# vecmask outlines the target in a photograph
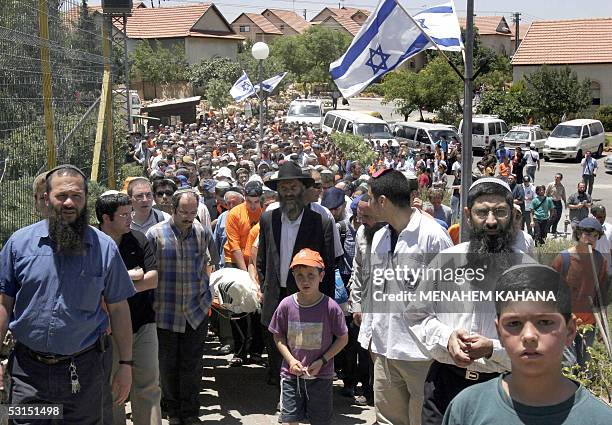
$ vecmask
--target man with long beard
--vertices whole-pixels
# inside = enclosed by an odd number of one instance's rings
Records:
[[[262,324],[267,328],[274,312],[282,299],[299,291],[289,267],[292,257],[303,248],[309,248],[320,253],[325,263],[325,275],[320,285],[321,292],[333,298],[335,293],[334,271],[335,263],[334,236],[335,222],[325,214],[318,213],[309,207],[305,200],[305,190],[315,182],[309,175],[303,174],[301,168],[289,160],[280,166],[277,178],[268,182],[266,186],[278,191],[279,208],[269,209],[262,214],[260,221],[260,231],[257,261],[257,269],[263,295],[262,316]],[[266,340],[269,356],[269,381],[279,381],[280,375],[281,357],[275,346],[271,333],[267,332]]]
[[[119,354],[119,367],[113,378],[112,388],[115,403],[124,403],[129,393],[132,379],[132,327],[127,299],[136,292],[116,245],[110,237],[88,225],[87,184],[84,174],[75,166],[63,165],[47,172],[45,200],[49,218],[15,232],[0,253],[0,341],[4,339],[8,327],[17,341],[11,364],[11,392],[9,404],[63,404],[63,422],[87,425],[101,424],[103,420],[103,400],[107,376],[103,366],[109,364],[112,352],[108,347],[106,331],[109,325],[109,317]],[[13,419],[13,424],[30,424],[27,419]],[[103,297],[107,306],[106,312],[102,305]]]
[[[413,322],[410,328],[424,353],[434,360],[430,367],[425,381],[424,398],[421,424],[426,425],[442,424],[444,413],[450,402],[460,391],[469,386],[492,379],[510,368],[508,356],[499,342],[495,328],[495,311],[494,300],[463,300],[459,302],[433,301],[408,306],[408,311]],[[464,211],[470,226],[470,237],[469,241],[444,250],[427,266],[427,270],[442,270],[439,275],[421,282],[418,289],[421,294],[436,290],[441,292],[467,294],[492,289],[502,272],[513,264],[534,261],[530,257],[515,247],[515,232],[513,222],[513,195],[507,183],[498,178],[482,178],[473,183],[468,192],[467,206]],[[450,278],[446,277],[449,270],[453,272]],[[472,278],[467,278],[473,270]]]

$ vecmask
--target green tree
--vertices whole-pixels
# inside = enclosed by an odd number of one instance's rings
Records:
[[[240,49],[237,59],[239,65],[240,71],[244,70],[251,81],[254,85],[258,83],[260,78],[259,71],[259,61],[253,58],[251,51],[254,42],[248,41],[250,42],[245,43],[243,48]],[[269,57],[261,62],[261,79],[264,80],[274,75],[284,71],[283,65],[279,59],[271,54]],[[288,76],[280,83],[279,88],[283,87],[287,82],[291,81],[291,77]],[[231,82],[233,85],[234,81]]]
[[[509,89],[489,89],[484,91],[478,109],[478,113],[499,115],[505,122],[515,124],[528,122],[528,117],[532,115],[532,110],[528,103],[528,94],[525,82],[522,80],[515,84]]]
[[[374,162],[377,156],[376,152],[374,152],[370,146],[366,143],[364,139],[353,134],[336,132],[331,134],[331,139],[335,146],[345,153],[347,159],[353,161],[357,161],[364,166],[368,166]]]
[[[209,103],[211,107],[217,110],[220,110],[223,117],[223,108],[230,104],[233,100],[229,93],[231,88],[231,84],[226,81],[218,79],[214,79],[209,81],[205,90],[205,96]]]
[[[211,80],[220,80],[230,84],[232,84],[241,76],[241,68],[239,63],[229,58],[216,57],[211,59],[202,59],[200,63],[191,67],[190,72],[190,80],[194,86],[205,89]]]
[[[409,114],[417,108],[421,114],[421,119],[423,119],[422,110],[426,105],[417,88],[417,81],[418,77],[416,73],[402,68],[401,70],[387,74],[380,86],[384,94],[383,103],[387,103],[394,102],[395,106],[395,111],[403,115],[404,120],[408,120]]]
[[[155,96],[157,96],[157,85],[161,83],[177,82],[189,80],[189,67],[184,53],[179,46],[176,51],[172,51],[162,46],[159,40],[155,40],[152,44],[146,40],[142,40],[137,43],[136,48],[131,54],[130,60],[132,64],[131,71],[133,79],[137,77],[154,84]]]
[[[536,115],[548,128],[552,128],[561,121],[563,115],[567,113],[577,113],[589,107],[591,103],[590,79],[579,81],[577,75],[567,66],[560,69],[552,69],[545,65],[537,71],[525,77],[528,84],[528,102]]]

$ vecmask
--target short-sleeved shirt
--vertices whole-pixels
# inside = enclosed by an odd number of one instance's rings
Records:
[[[137,231],[132,231],[123,235],[118,247],[122,258],[128,270],[138,267],[142,268],[145,273],[153,270],[157,270],[157,264],[156,259],[150,244],[145,235]],[[153,309],[153,289],[139,292],[128,299],[132,323],[132,328],[134,334],[144,325],[155,322],[155,313]]]
[[[537,220],[547,220],[550,216],[550,210],[554,209],[554,205],[550,197],[539,198],[541,197],[535,197],[531,202],[531,208],[534,214],[534,218]]]
[[[137,293],[133,285],[115,242],[111,238],[95,228],[87,226],[84,237],[85,251],[83,255],[60,254],[56,252],[56,245],[49,235],[48,220],[43,220],[15,232],[0,252],[0,292],[16,299],[9,329],[18,341],[35,351],[60,355],[69,355],[79,352],[92,345],[104,334],[109,325],[109,318],[102,306],[102,296],[108,305],[120,302]]]
[[[229,211],[226,218],[225,227],[227,241],[224,245],[224,254],[226,263],[232,263],[233,261],[231,254],[232,251],[239,250],[243,253],[245,263],[248,264],[250,252],[246,251],[247,240],[251,228],[258,223],[262,212],[261,208],[254,212],[249,210],[246,203],[242,203]]]
[[[322,356],[331,347],[333,340],[333,336],[339,337],[347,334],[348,332],[343,312],[336,302],[324,294],[318,303],[305,307],[300,305],[297,300],[297,293],[282,300],[276,310],[269,325],[269,331],[276,335],[285,336],[289,350],[294,357],[301,362],[303,366],[307,367]],[[322,367],[316,378],[329,379],[333,378],[334,370],[333,359],[329,359],[328,363]],[[283,360],[281,371],[281,377],[288,379],[294,379],[297,377],[289,372],[289,365]]]
[[[139,231],[144,234],[153,226],[161,222],[168,220],[170,217],[170,215],[162,211],[155,208],[152,208],[148,218],[143,224],[139,224],[132,220],[130,227],[133,230]]]
[[[452,212],[451,208],[445,205],[441,204],[439,208],[434,208],[433,215],[434,218],[442,221],[446,223],[446,228],[448,228],[452,223]]]
[[[584,207],[577,209],[569,209],[569,218],[572,223],[576,223],[580,222],[584,218],[586,218],[589,214],[589,209]],[[586,200],[588,204],[592,202],[591,196],[587,192],[580,194],[577,192],[569,196],[567,204],[572,205],[577,205]]]
[[[549,406],[529,406],[512,399],[505,391],[502,386],[503,376],[469,387],[458,394],[451,402],[446,411],[443,421],[443,425],[486,425],[492,424],[515,425],[545,425],[552,424],[575,425],[608,425],[612,416],[612,408],[597,399],[585,388],[577,384],[577,390],[570,398],[558,404]]]

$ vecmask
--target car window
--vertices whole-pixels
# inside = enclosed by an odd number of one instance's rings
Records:
[[[599,134],[598,128],[597,127],[597,123],[593,123],[589,125],[590,132],[592,136]]]
[[[537,131],[536,134],[536,139],[538,140],[542,139],[546,139],[547,138],[546,134],[542,131]]]
[[[496,122],[494,123],[495,127],[495,134],[501,134],[501,127],[500,122]]]
[[[353,133],[353,122],[349,121],[346,127],[346,131],[344,132],[349,133]]]
[[[492,135],[495,134],[495,127],[494,123],[488,123],[488,128],[487,133],[488,135]]]
[[[581,129],[580,126],[564,125],[559,124],[554,129],[550,136],[560,138],[580,138],[580,133]]]
[[[582,136],[583,138],[588,137],[590,137],[590,133],[589,130],[588,125],[584,125],[582,128]]]
[[[333,127],[334,120],[335,116],[333,114],[329,114],[325,117],[324,124],[325,126],[329,127]]]
[[[416,139],[415,138],[416,133],[416,129],[413,127],[405,127],[405,138],[412,140]]]
[[[341,119],[336,123],[337,127],[337,130],[341,132],[344,132],[344,128],[346,125],[346,119]]]
[[[429,143],[431,142],[427,134],[423,129],[419,129],[417,135],[417,141],[421,142],[422,143]]]
[[[482,123],[473,123],[472,128],[472,134],[477,135],[484,135],[484,124]]]
[[[598,134],[604,133],[604,129],[602,124],[601,122],[597,122],[596,124],[595,122],[595,125],[598,130]]]
[[[500,121],[502,133],[504,133],[504,134],[508,132],[508,130],[507,126],[505,122],[501,121],[501,123]]]
[[[405,137],[405,129],[401,126],[396,126],[394,129],[394,133],[396,137],[406,138]]]

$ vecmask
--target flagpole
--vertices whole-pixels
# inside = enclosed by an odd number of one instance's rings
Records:
[[[472,102],[473,90],[472,86],[473,78],[473,30],[474,8],[474,0],[467,0],[466,7],[467,11],[465,35],[465,68],[464,91],[463,127],[462,131],[463,137],[461,155],[462,160],[461,175],[460,206],[460,241],[465,242],[469,240],[469,227],[466,214],[464,212],[467,206],[467,197],[469,188],[472,182],[472,163],[473,159],[472,148]]]
[[[414,19],[407,9],[403,6],[399,0],[394,0],[395,2],[410,19],[420,30],[424,34],[428,41],[432,43],[440,53],[444,56],[448,63],[461,79],[463,81],[465,80],[464,76],[456,66],[444,52],[444,51],[440,49],[438,45],[423,29]],[[453,2],[453,11],[455,11],[454,4]]]

